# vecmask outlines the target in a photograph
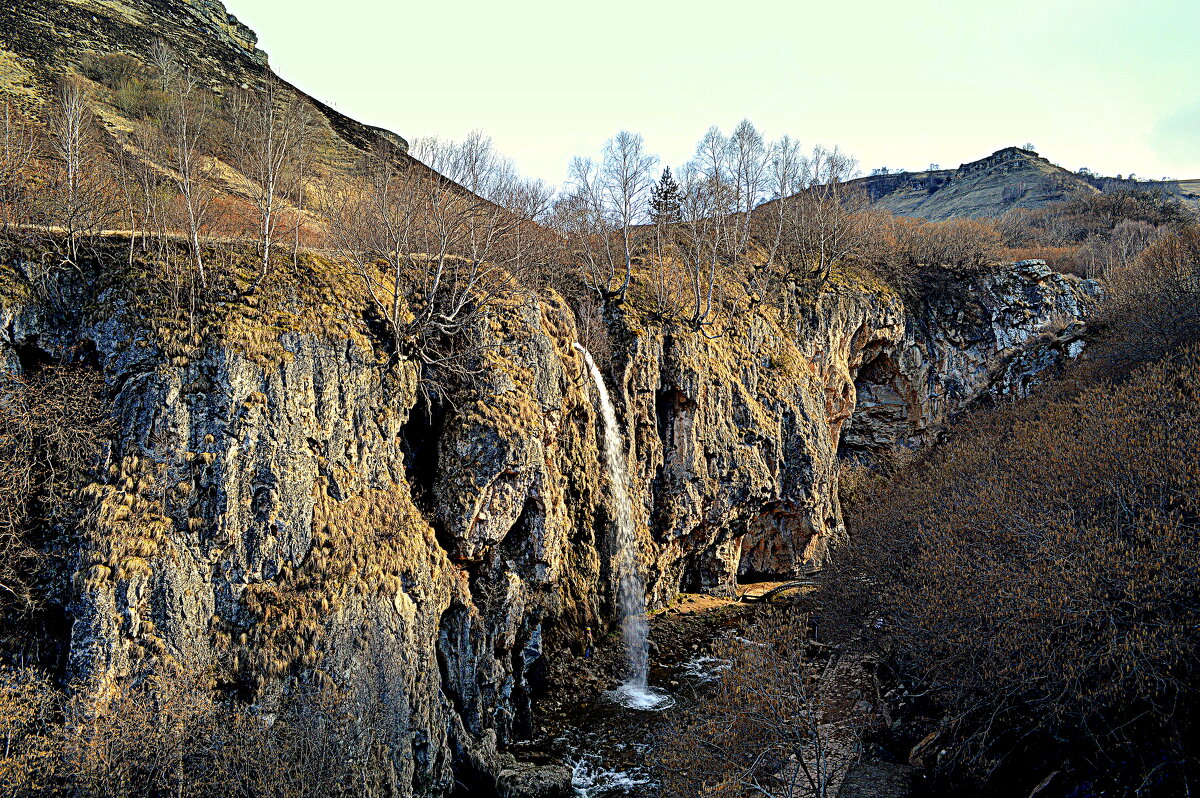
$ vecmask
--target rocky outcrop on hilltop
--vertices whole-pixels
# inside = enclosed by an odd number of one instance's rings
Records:
[[[1064,200],[1076,193],[1095,194],[1099,191],[1081,176],[1055,165],[1031,150],[1009,147],[978,160],[950,169],[891,173],[861,178],[850,183],[862,188],[873,202],[898,215],[923,218],[936,221],[954,218],[998,217],[1015,208],[1033,209]]]
[[[70,675],[97,687],[163,661],[216,670],[220,683],[237,685],[266,710],[294,681],[337,684],[382,716],[401,793],[443,796],[456,780],[481,791],[561,780],[562,773],[530,772],[503,752],[528,734],[547,659],[575,643],[584,625],[605,628],[616,619],[613,507],[602,465],[595,390],[576,351],[575,315],[557,294],[521,292],[493,309],[471,334],[471,379],[432,397],[421,389],[417,365],[389,359],[364,318],[319,309],[352,306],[344,295],[309,298],[294,285],[274,309],[263,296],[227,296],[196,318],[165,320],[141,308],[128,288],[100,276],[69,288],[75,299],[47,304],[33,287],[4,292],[0,308],[0,363],[10,370],[83,351],[104,376],[119,429],[93,483],[83,491],[87,511],[70,558]],[[831,281],[812,298],[795,295],[783,310],[761,306],[732,315],[727,333],[716,338],[654,323],[630,306],[608,317],[614,355],[607,375],[625,434],[649,604],[662,605],[683,588],[728,594],[741,573],[794,575],[819,563],[827,547],[844,535],[837,495],[839,448],[869,454],[926,441],[946,418],[982,395],[1020,392],[1048,366],[1070,354],[1096,288],[1027,262],[957,283],[944,298],[909,307],[891,291],[847,280]],[[29,263],[7,263],[5,285],[22,285]]]
[[[187,7],[204,23],[210,28],[220,42],[243,53],[254,62],[262,66],[267,66],[267,54],[257,48],[258,39],[257,34],[238,20],[234,15],[230,14],[219,0],[189,0]]]
[[[936,169],[912,172],[899,171],[876,174],[850,181],[850,185],[861,188],[870,200],[897,215],[940,221],[953,218],[996,218],[1013,209],[1036,209],[1077,196],[1136,191],[1161,193],[1193,211],[1200,209],[1200,180],[1170,180],[1154,181],[1101,177],[1085,170],[1073,172],[1052,163],[1032,150],[1009,146],[979,160],[963,164],[955,169]]]

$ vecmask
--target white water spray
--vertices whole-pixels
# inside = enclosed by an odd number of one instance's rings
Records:
[[[622,629],[628,655],[628,678],[614,693],[613,698],[628,707],[640,709],[662,709],[674,703],[670,696],[648,686],[649,661],[648,636],[648,620],[646,614],[644,583],[638,563],[636,529],[629,493],[629,483],[622,446],[622,437],[615,411],[601,373],[587,350],[576,342],[574,347],[582,354],[597,388],[605,430],[604,439],[604,453],[616,510],[617,536],[618,603],[622,619]]]

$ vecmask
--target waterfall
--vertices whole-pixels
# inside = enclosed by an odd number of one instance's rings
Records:
[[[618,581],[618,606],[622,621],[622,631],[628,657],[627,681],[616,691],[616,698],[627,706],[642,709],[660,709],[673,703],[670,697],[648,686],[649,664],[648,620],[646,613],[644,582],[637,552],[637,538],[621,432],[613,405],[602,375],[588,351],[578,342],[574,347],[582,354],[597,388],[604,427],[604,455],[615,506],[617,531],[616,558]]]

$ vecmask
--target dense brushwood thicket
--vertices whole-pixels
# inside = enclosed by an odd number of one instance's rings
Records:
[[[704,664],[710,669],[710,685],[701,685],[702,697],[694,708],[681,714],[676,722],[669,725],[652,761],[664,798],[740,798],[749,794],[770,798],[824,798],[837,794],[837,788],[856,757],[860,727],[866,724],[860,687],[830,678],[836,664],[830,648],[812,642],[810,617],[795,607],[786,605],[780,609],[770,609],[739,635],[719,641]]]
[[[4,746],[0,764],[0,792],[7,796],[77,795],[82,796],[278,796],[296,798],[398,793],[397,786],[379,781],[404,732],[388,725],[376,697],[327,689],[297,689],[273,712],[265,716],[218,696],[205,676],[164,670],[114,689],[111,694],[66,697],[42,674],[30,668],[0,668],[0,737]]]
[[[994,795],[1025,794],[1051,773],[1053,795],[1186,794],[1197,786],[1197,644],[1200,640],[1200,358],[1195,320],[1200,308],[1200,258],[1195,227],[1165,236],[1113,277],[1112,336],[1106,351],[1122,368],[1116,381],[1104,352],[1031,400],[975,414],[958,425],[943,448],[857,491],[846,519],[857,542],[841,566],[840,601],[857,604],[858,623],[881,617],[882,640],[899,672],[941,717],[922,749],[938,752],[937,771],[948,778]]]

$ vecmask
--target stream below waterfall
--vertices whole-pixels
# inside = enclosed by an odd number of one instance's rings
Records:
[[[592,659],[566,654],[550,664],[548,692],[538,701],[533,741],[513,747],[518,757],[536,761],[564,763],[572,769],[575,793],[582,798],[649,798],[657,794],[651,758],[656,746],[670,739],[670,728],[689,712],[720,677],[726,665],[709,651],[716,639],[743,633],[764,605],[697,594],[683,594],[674,604],[649,616],[647,686],[670,700],[653,710],[630,708],[612,698],[626,681],[625,639],[619,630],[598,640]],[[744,586],[759,594],[779,583]]]
[[[701,595],[681,596],[676,603],[651,617],[647,614],[643,560],[639,550],[638,526],[627,470],[628,448],[602,374],[586,348],[573,344],[587,365],[598,395],[603,441],[602,449],[615,528],[611,550],[620,631],[596,642],[594,656],[580,658],[567,652],[550,666],[550,691],[539,703],[536,739],[513,752],[524,759],[562,762],[571,768],[575,794],[584,798],[648,797],[658,794],[652,769],[654,745],[669,744],[671,725],[703,699],[704,692],[720,679],[727,664],[708,652],[716,637],[739,634],[759,605]]]

